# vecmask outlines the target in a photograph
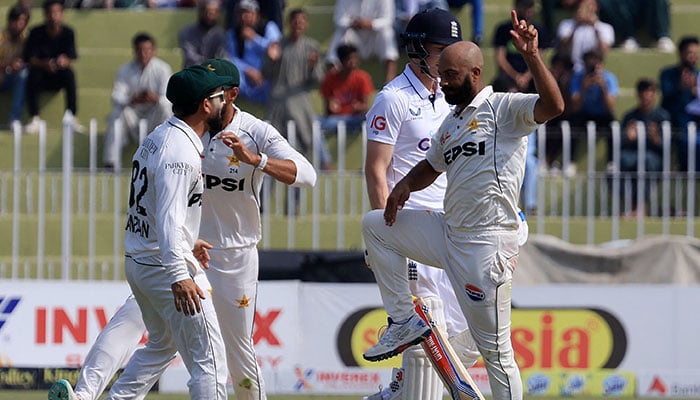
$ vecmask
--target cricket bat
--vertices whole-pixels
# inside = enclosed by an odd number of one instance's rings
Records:
[[[447,336],[435,323],[428,308],[420,297],[414,300],[416,313],[432,328],[432,332],[421,344],[435,370],[450,394],[453,400],[484,400],[484,396],[480,391],[459,358],[457,354],[448,341]]]

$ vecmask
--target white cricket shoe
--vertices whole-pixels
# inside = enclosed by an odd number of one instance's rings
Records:
[[[48,395],[48,400],[79,400],[75,394],[71,385],[66,379],[60,379],[54,383],[49,390]]]
[[[379,391],[369,396],[363,397],[363,400],[400,400],[402,397],[403,384],[404,372],[403,368],[392,368],[392,379],[389,385],[383,389],[380,384]]]
[[[431,328],[420,317],[417,313],[413,312],[413,315],[407,320],[400,324],[395,322],[389,317],[389,325],[386,331],[380,338],[377,344],[364,352],[363,357],[369,361],[378,361],[396,356],[409,347],[421,343],[432,332]]]
[[[662,37],[658,39],[657,44],[656,46],[659,51],[666,53],[671,53],[675,51],[675,45],[671,38],[667,37]]]

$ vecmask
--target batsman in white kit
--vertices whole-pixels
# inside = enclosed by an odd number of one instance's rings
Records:
[[[263,378],[256,359],[252,337],[258,281],[258,254],[256,245],[261,238],[260,205],[260,192],[264,174],[282,182],[297,187],[312,187],[316,181],[316,171],[305,157],[298,152],[270,125],[239,109],[234,103],[238,93],[239,73],[236,67],[227,60],[211,59],[202,64],[216,74],[230,79],[225,95],[226,106],[223,112],[223,122],[229,122],[222,132],[215,135],[207,133],[203,136],[202,170],[204,174],[204,188],[200,237],[194,252],[198,260],[206,267],[205,271],[212,285],[212,296],[226,346],[227,362],[237,399],[245,400],[266,399]],[[81,370],[79,380],[74,392],[67,380],[58,380],[49,392],[49,400],[96,400],[136,345],[144,329],[138,307],[133,307],[133,300],[129,298],[104,329],[91,349]],[[130,399],[143,399],[155,381],[132,388]],[[159,365],[168,360],[155,360]],[[164,366],[157,375],[162,374]]]
[[[378,361],[397,355],[410,344],[420,343],[432,331],[414,310],[406,258],[444,269],[448,277],[488,373],[493,398],[499,400],[517,400],[522,398],[522,383],[510,339],[511,284],[519,250],[519,223],[518,201],[523,178],[528,134],[563,111],[564,101],[556,83],[539,53],[537,30],[513,13],[511,36],[518,51],[523,55],[535,82],[539,94],[497,93],[483,83],[484,60],[480,48],[474,42],[457,42],[446,47],[440,56],[438,66],[441,87],[447,102],[456,106],[433,136],[425,157],[395,184],[386,201],[385,209],[369,211],[363,219],[362,225],[368,263],[372,267],[384,305],[391,319],[389,326],[376,345],[364,352],[364,359]],[[447,179],[443,212],[405,208],[410,198],[439,178],[444,172]]]

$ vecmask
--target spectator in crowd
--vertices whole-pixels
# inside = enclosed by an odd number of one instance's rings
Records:
[[[665,68],[661,71],[659,81],[662,94],[662,107],[669,112],[673,129],[680,133],[678,145],[678,153],[680,165],[683,171],[688,169],[687,156],[688,142],[686,132],[687,125],[690,120],[690,116],[686,111],[687,106],[698,94],[698,84],[697,75],[699,71],[697,66],[699,45],[698,36],[684,36],[680,39],[678,47],[679,63]]]
[[[535,92],[534,83],[530,72],[521,54],[516,50],[512,44],[512,38],[510,34],[512,27],[512,20],[507,20],[497,26],[494,34],[493,43],[498,71],[496,79],[499,81],[498,86],[512,87],[521,92],[531,93]],[[514,0],[514,7],[519,17],[531,23],[535,13],[535,0]],[[543,48],[547,47],[548,40],[544,37],[540,37],[539,43],[539,47]],[[536,30],[542,32],[541,27],[535,23]]]
[[[148,33],[139,33],[132,40],[134,55],[133,60],[121,66],[117,73],[113,87],[112,96],[113,110],[108,118],[103,153],[103,163],[105,168],[112,169],[118,167],[117,162],[121,159],[120,154],[122,149],[129,141],[138,143],[140,133],[139,124],[142,119],[146,121],[146,131],[149,132],[172,115],[170,103],[165,96],[168,80],[172,73],[170,65],[156,56],[156,49],[155,40]]]
[[[39,109],[39,99],[41,91],[54,90],[65,90],[66,108],[76,117],[77,111],[77,91],[75,74],[72,68],[72,63],[77,57],[74,31],[68,26],[63,24],[64,12],[63,0],[44,0],[43,7],[45,22],[31,30],[23,51],[23,59],[29,66],[26,88],[27,107],[32,120],[25,128],[26,132],[31,134],[38,133],[40,124]],[[84,131],[84,127],[74,117],[72,129],[79,133]]]
[[[615,33],[613,28],[610,24],[600,21],[598,15],[598,5],[597,0],[580,0],[574,17],[561,21],[558,27],[557,34],[558,43],[557,50],[570,56],[574,64],[574,70],[578,72],[584,69],[583,55],[590,50],[597,50],[604,56],[615,41]]]
[[[604,68],[603,56],[600,51],[593,49],[584,54],[584,70],[574,73],[570,83],[571,109],[572,113],[571,118],[572,132],[571,149],[572,161],[580,143],[585,140],[583,134],[588,121],[595,121],[597,132],[609,133],[610,124],[615,118],[615,104],[619,94],[619,86],[617,77],[610,71]],[[571,170],[564,172],[570,175],[576,171],[572,163]],[[608,138],[608,149],[613,145]],[[608,154],[608,161],[610,161],[611,154]]]
[[[240,0],[237,5],[238,24],[227,30],[227,51],[232,62],[241,70],[240,95],[244,98],[262,104],[266,104],[269,96],[270,82],[262,73],[262,67],[266,56],[273,60],[279,58],[279,44],[282,34],[275,22],[263,22],[260,17],[260,9],[257,0]]]
[[[646,138],[645,159],[644,163],[646,172],[657,172],[662,170],[663,153],[661,127],[662,122],[670,119],[667,111],[660,107],[656,106],[657,96],[657,90],[655,82],[647,78],[642,78],[637,82],[636,89],[638,103],[636,107],[628,111],[624,116],[622,123],[620,171],[631,172],[637,171],[638,157],[638,122],[643,123]],[[640,205],[636,204],[636,196],[637,180],[633,178],[633,213],[637,212]]]
[[[446,10],[449,10],[449,6],[446,0],[395,0],[395,15],[394,28],[397,39],[404,32],[407,24],[412,17],[419,12],[435,8]],[[399,45],[401,44],[399,39]]]
[[[215,58],[224,58],[226,51],[226,38],[225,31],[219,26],[220,12],[220,5],[219,0],[200,0],[197,6],[197,12],[198,18],[197,22],[182,28],[178,34],[178,42],[183,54],[183,65],[186,67],[196,64],[200,64],[208,59]]]
[[[10,125],[21,120],[23,110],[27,75],[27,71],[22,56],[23,48],[27,38],[27,27],[30,16],[29,10],[20,5],[15,5],[8,10],[7,21],[7,27],[0,34],[0,91],[12,93],[11,107],[9,117]]]
[[[280,51],[275,53],[276,57],[268,57],[264,63],[263,74],[269,78],[271,87],[268,107],[266,107],[266,118],[284,137],[288,137],[287,124],[290,120],[294,122],[298,148],[310,158],[312,146],[312,128],[316,115],[313,109],[311,91],[318,86],[323,77],[323,64],[320,60],[320,50],[318,41],[305,35],[308,24],[307,13],[302,9],[298,8],[291,11],[288,18],[289,28],[289,34],[282,39],[279,45]],[[320,161],[322,168],[326,168],[330,163],[330,157],[326,150],[322,150],[320,156]],[[320,147],[325,149],[325,144]]]
[[[643,30],[648,32],[656,41],[656,47],[659,51],[670,53],[675,50],[675,46],[670,36],[670,28],[669,5],[668,0],[598,0],[600,7],[600,18],[613,26],[616,35],[621,43],[621,49],[630,52],[636,51],[640,46],[636,38],[638,33]]]
[[[588,121],[594,121],[599,128],[607,128],[614,119],[614,111],[616,99],[619,95],[619,86],[617,78],[612,72],[604,68],[603,56],[597,49],[586,52],[583,58],[585,68],[581,71],[575,72],[571,80],[570,88],[572,111],[571,121],[575,127],[584,127]]]
[[[340,62],[340,67],[329,71],[324,78],[320,88],[320,93],[324,101],[326,115],[321,121],[321,128],[325,131],[336,131],[339,122],[344,121],[348,130],[360,130],[365,119],[365,115],[369,108],[369,98],[374,90],[371,76],[359,67],[360,57],[357,48],[352,45],[342,45],[337,48],[337,56]]]
[[[265,0],[260,4],[260,15],[262,20],[266,22],[270,21],[275,23],[280,31],[283,31],[283,17],[285,6],[285,0]],[[239,19],[237,15],[238,3],[242,0],[224,0],[224,6],[226,10],[226,28],[234,28],[240,25]]]
[[[545,148],[547,167],[556,168],[558,163],[560,169],[561,164],[557,159],[561,154],[562,150],[561,121],[570,121],[572,112],[571,111],[572,106],[570,92],[570,84],[573,74],[573,64],[568,55],[556,52],[552,57],[550,61],[550,71],[556,80],[565,102],[565,111],[559,116],[550,120],[546,125],[547,133]]]
[[[396,63],[399,56],[395,33],[393,29],[395,10],[394,0],[337,0],[334,11],[335,30],[327,54],[327,62],[337,68],[339,63],[336,55],[338,46],[342,44],[352,44],[358,48],[362,60],[374,55],[385,63],[385,82],[391,81],[396,73]]]
[[[677,130],[683,130],[688,121],[688,117],[685,111],[685,107],[697,96],[697,83],[696,76],[698,72],[697,63],[698,59],[699,41],[697,36],[684,36],[679,42],[678,53],[679,59],[676,65],[669,66],[662,69],[659,80],[662,93],[662,107],[670,113],[672,125]]]
[[[472,35],[471,40],[475,43],[479,45],[483,39],[484,17],[483,0],[447,0],[449,7],[453,9],[461,9],[465,5],[469,3],[472,7]]]

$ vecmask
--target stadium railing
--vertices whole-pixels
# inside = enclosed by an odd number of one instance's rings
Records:
[[[1,279],[122,279],[122,265],[124,220],[130,177],[130,171],[106,171],[98,167],[97,122],[91,121],[89,131],[89,168],[73,168],[73,134],[69,115],[64,120],[62,147],[62,170],[46,169],[46,124],[39,133],[39,164],[36,170],[23,169],[21,157],[22,134],[18,126],[14,133],[14,169],[0,173],[0,235],[0,274]],[[695,171],[684,172],[673,169],[672,134],[668,123],[663,126],[663,169],[659,172],[646,172],[641,156],[636,172],[620,172],[620,126],[615,121],[608,134],[597,131],[594,124],[589,124],[585,132],[585,160],[580,162],[580,172],[572,173],[570,151],[572,140],[578,139],[566,122],[561,123],[562,169],[548,169],[542,161],[536,172],[538,176],[536,213],[528,216],[531,234],[551,234],[573,243],[599,244],[603,242],[636,239],[648,234],[695,236],[698,212]],[[320,126],[315,123],[311,161],[320,173],[317,185],[311,189],[296,189],[265,179],[261,198],[262,234],[261,249],[314,250],[347,250],[363,248],[359,228],[362,215],[369,209],[363,171],[346,167],[347,131],[341,124],[335,134],[337,142],[336,169],[329,171],[319,170]],[[537,152],[540,160],[545,160],[547,129],[543,126],[537,133]],[[600,141],[613,143],[609,163],[604,151],[598,151]],[[645,154],[645,131],[640,126],[638,154]],[[688,133],[690,143],[695,143],[696,127],[692,124]],[[688,165],[694,165],[694,146],[689,146]],[[362,131],[362,160],[365,155],[366,133]],[[297,136],[291,128],[288,140],[294,145]],[[645,205],[634,215],[634,204]]]

